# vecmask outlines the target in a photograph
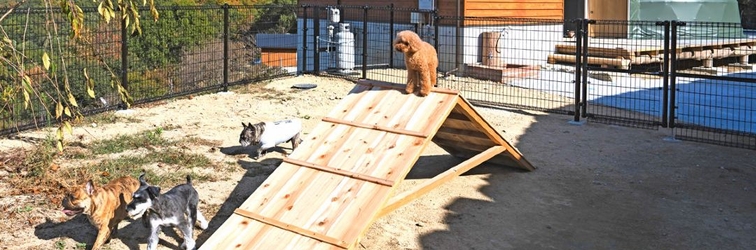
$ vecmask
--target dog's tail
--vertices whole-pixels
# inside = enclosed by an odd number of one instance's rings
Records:
[[[186,183],[190,185],[192,185],[192,182],[191,177],[192,176],[188,175],[186,177]]]

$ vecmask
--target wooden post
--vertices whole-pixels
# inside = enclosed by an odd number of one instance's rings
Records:
[[[702,60],[703,62],[703,67],[708,68],[714,67],[713,66],[713,59],[706,59]]]
[[[482,46],[482,64],[486,66],[494,67],[499,68],[506,68],[506,64],[503,59],[499,46],[502,42],[501,32],[485,32],[481,34],[483,39]]]

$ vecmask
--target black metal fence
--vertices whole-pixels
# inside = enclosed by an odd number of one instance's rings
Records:
[[[458,90],[476,105],[537,110],[568,115],[573,122],[589,121],[653,129],[670,128],[672,137],[746,148],[756,148],[756,74],[751,63],[756,59],[756,35],[739,24],[667,21],[554,20],[441,16],[432,11],[386,7],[349,6],[304,6],[258,6],[160,7],[161,18],[159,22],[143,21],[143,36],[130,36],[119,22],[100,22],[94,9],[85,9],[87,39],[68,39],[71,30],[62,29],[55,35],[64,49],[54,58],[67,60],[66,74],[85,114],[122,107],[119,96],[110,86],[111,81],[122,82],[138,104],[202,91],[225,90],[228,86],[299,73],[330,74],[352,79],[364,78],[400,83],[405,82],[404,56],[392,48],[397,31],[412,30],[436,48],[440,60],[437,85]],[[22,41],[28,55],[26,70],[41,66],[37,59],[50,42],[46,27],[48,20],[29,18],[51,14],[43,10],[16,10],[1,25],[13,40]],[[29,110],[17,102],[0,110],[1,121],[0,134],[7,134],[53,121],[46,108],[51,100],[39,97]],[[87,98],[81,73],[85,67],[97,84],[95,99]],[[47,85],[35,86],[43,91],[56,91]],[[28,74],[41,77],[45,72],[30,70]]]
[[[85,19],[81,39],[72,39],[70,25],[63,17],[59,9],[16,9],[7,16],[0,25],[7,36],[18,48],[24,50],[23,67],[32,80],[35,92],[39,94],[28,108],[24,108],[23,99],[19,97],[12,101],[5,99],[0,110],[0,136],[56,122],[50,107],[54,107],[54,100],[47,95],[60,87],[50,82],[49,77],[59,82],[67,81],[79,105],[81,114],[91,114],[125,107],[114,84],[120,83],[132,97],[135,105],[204,91],[225,90],[230,86],[296,74],[297,29],[296,24],[297,6],[226,6],[197,7],[157,7],[161,18],[156,22],[151,21],[149,10],[141,10],[143,34],[133,35],[118,18],[108,23],[101,20],[95,8],[83,8]],[[95,83],[96,98],[89,97],[84,82],[84,70]],[[48,53],[54,66],[48,71],[41,70],[43,53]],[[11,63],[2,63],[3,72],[10,72]],[[10,77],[0,81],[11,81]]]
[[[299,17],[307,36],[302,38],[306,45],[300,53],[301,70],[307,73],[340,75],[347,78],[364,78],[401,83],[407,78],[402,54],[394,51],[391,44],[397,31],[411,30],[436,48],[440,62],[437,85],[458,90],[476,105],[511,108],[522,108],[570,115],[573,122],[589,121],[652,129],[670,129],[670,137],[745,148],[756,148],[756,74],[753,70],[756,51],[756,37],[741,24],[665,21],[554,20],[439,16],[435,12],[387,7],[345,6],[302,6],[307,14]],[[338,26],[348,24],[354,45],[347,50],[337,48],[349,43],[336,38]],[[340,13],[339,20],[332,20],[333,13]]]

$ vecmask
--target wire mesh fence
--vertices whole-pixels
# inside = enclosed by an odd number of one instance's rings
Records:
[[[0,25],[14,49],[24,49],[17,54],[18,64],[6,63],[2,65],[4,81],[15,81],[8,76],[20,64],[23,74],[30,76],[36,95],[27,109],[22,98],[4,98],[1,112],[0,135],[11,134],[23,130],[56,123],[54,94],[65,88],[70,88],[82,114],[89,114],[125,107],[117,86],[125,88],[135,104],[145,103],[209,90],[225,90],[230,86],[295,74],[297,70],[297,7],[292,5],[274,6],[265,5],[247,6],[227,6],[157,7],[160,17],[157,22],[146,18],[141,22],[142,34],[135,35],[118,20],[103,22],[95,8],[82,8],[85,22],[79,38],[73,37],[71,28],[60,9],[18,9],[10,12]],[[43,70],[42,54],[47,54],[52,62],[50,71]],[[91,97],[86,88],[87,78],[94,84],[95,99]],[[147,9],[140,9],[140,16],[150,17]],[[9,87],[3,93],[12,93]]]
[[[386,6],[261,6],[160,7],[161,19],[157,22],[145,21],[142,36],[132,36],[119,22],[101,23],[94,9],[85,9],[86,21],[83,39],[71,39],[71,30],[62,25],[52,34],[49,20],[64,20],[56,10],[26,10],[13,12],[2,23],[4,31],[18,44],[23,44],[26,54],[24,68],[39,90],[52,92],[61,86],[45,84],[46,79],[68,79],[84,114],[121,107],[120,94],[110,86],[121,82],[138,104],[203,91],[226,89],[230,86],[288,75],[306,73],[336,75],[350,79],[363,78],[405,84],[407,76],[404,54],[395,50],[392,44],[399,31],[410,30],[436,49],[439,62],[437,87],[454,88],[474,104],[503,108],[519,108],[571,115],[573,121],[583,120],[643,128],[671,128],[676,138],[756,149],[756,74],[752,65],[756,57],[756,38],[746,24],[664,21],[558,20],[441,16],[437,12]],[[24,108],[22,103],[5,103],[0,113],[2,120],[1,135],[53,122],[50,110],[51,100],[45,96],[35,99],[30,108]],[[51,71],[41,70],[40,56],[45,51],[55,52],[54,60],[66,61],[65,67],[58,65]],[[84,69],[96,85],[97,98],[89,98],[84,83]]]
[[[756,73],[752,64],[756,59],[756,39],[747,36],[741,25],[729,23],[695,22],[673,22],[671,30],[672,45],[675,52],[671,62],[674,92],[670,98],[672,115],[671,126],[675,128],[675,136],[682,139],[746,148],[756,149]]]
[[[456,89],[474,104],[506,108],[520,108],[572,115],[574,121],[582,120],[650,129],[671,128],[673,137],[755,149],[751,117],[755,116],[752,91],[754,38],[748,36],[743,24],[719,23],[691,23],[683,27],[679,21],[557,20],[440,16],[437,12],[386,7],[342,6],[308,6],[316,14],[301,18],[311,23],[318,41],[337,45],[324,50],[322,44],[311,43],[318,55],[308,58],[306,73],[341,75],[348,78],[363,78],[405,84],[407,77],[404,55],[390,47],[398,31],[410,30],[435,47],[439,61],[437,86]],[[355,44],[347,57],[339,53],[342,43],[329,41],[343,23],[350,25]],[[354,61],[354,68],[341,68],[337,65]],[[334,11],[341,14],[341,20],[330,20]],[[709,83],[707,89],[689,82]]]

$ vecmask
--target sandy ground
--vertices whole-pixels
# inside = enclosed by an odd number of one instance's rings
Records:
[[[690,142],[671,142],[665,139],[670,131],[646,130],[588,123],[581,125],[568,124],[570,117],[529,111],[478,108],[479,112],[538,169],[532,172],[525,172],[512,168],[484,164],[453,180],[375,222],[360,242],[358,249],[691,249],[752,249],[756,244],[756,153],[752,151]],[[219,93],[180,99],[119,112],[117,116],[133,116],[141,121],[106,124],[88,124],[75,128],[73,137],[84,142],[161,127],[167,128],[163,135],[169,138],[191,136],[211,141],[218,145],[196,145],[189,150],[207,155],[212,161],[233,166],[218,182],[197,183],[203,213],[211,220],[209,230],[195,230],[199,245],[273,172],[283,156],[280,152],[273,152],[256,161],[237,149],[240,122],[255,122],[297,117],[304,119],[306,133],[348,92],[354,83],[337,79],[302,76],[276,80],[251,93]],[[22,216],[2,220],[0,227],[0,249],[75,249],[78,242],[92,243],[97,232],[82,215],[68,220],[57,208],[44,205],[47,201],[37,196],[7,196],[10,186],[0,183],[0,206],[7,210],[24,208]],[[461,162],[432,144],[399,188],[405,190]],[[122,222],[120,231],[104,249],[145,249],[148,230],[139,223]],[[51,130],[39,130],[21,134],[20,138],[0,140],[0,150],[15,150],[46,136]],[[159,249],[178,249],[178,233],[169,230],[162,234]],[[296,83],[316,83],[319,87],[309,90],[293,90],[289,87]],[[284,153],[290,150],[288,145],[282,145]],[[79,163],[59,162],[62,166]]]

